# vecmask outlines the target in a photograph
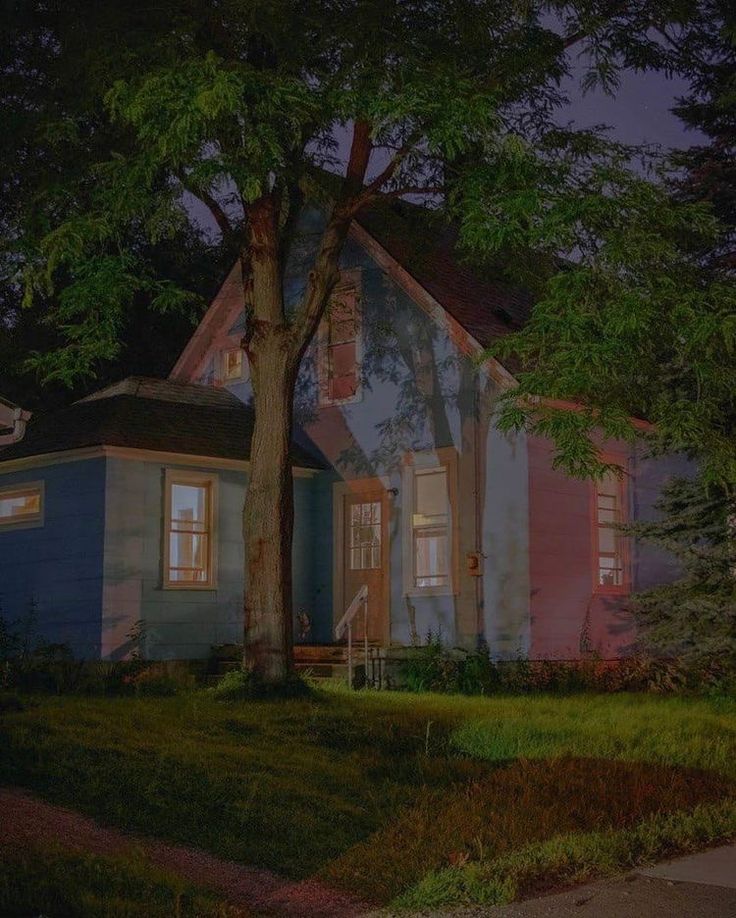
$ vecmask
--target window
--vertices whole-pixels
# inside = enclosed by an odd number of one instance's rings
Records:
[[[607,474],[595,484],[594,495],[594,533],[596,589],[600,591],[624,591],[626,584],[626,537],[616,528],[626,520],[625,508],[626,490],[624,479],[611,472]]]
[[[359,366],[360,360],[360,324],[357,285],[338,286],[329,304],[327,314],[320,329],[319,346],[320,403],[324,405],[342,404],[357,400],[360,394]]]
[[[381,567],[381,504],[379,500],[370,502],[356,503],[350,505],[350,529],[349,536],[350,558],[350,570],[364,570],[377,569]]]
[[[168,587],[185,588],[213,588],[215,584],[213,523],[216,486],[216,478],[212,476],[168,471],[166,475],[165,520],[164,585]]]
[[[43,521],[43,498],[44,490],[42,481],[20,485],[0,488],[0,527],[28,524],[40,525]]]
[[[242,349],[238,347],[225,350],[222,355],[222,375],[223,381],[231,381],[240,380],[243,375],[243,353]]]
[[[456,555],[455,544],[456,534],[454,520],[454,460],[448,456],[444,462],[438,463],[436,454],[423,455],[414,456],[405,481],[405,493],[408,498],[408,536],[406,542],[405,566],[407,570],[406,587],[408,593],[447,593],[453,590],[453,563]]]

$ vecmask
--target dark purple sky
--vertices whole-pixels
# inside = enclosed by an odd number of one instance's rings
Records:
[[[669,79],[660,73],[627,73],[622,76],[621,85],[614,99],[599,91],[592,92],[583,97],[575,85],[571,85],[568,92],[572,101],[569,110],[569,116],[580,128],[604,122],[612,127],[611,136],[626,143],[650,143],[659,144],[665,148],[689,146],[699,141],[700,135],[696,132],[685,131],[681,122],[670,110],[678,97],[686,94],[688,87],[687,82],[679,78]]]

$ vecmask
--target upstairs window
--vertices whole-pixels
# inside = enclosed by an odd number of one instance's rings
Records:
[[[340,285],[334,293],[320,329],[319,340],[319,367],[320,401],[322,405],[343,404],[358,400],[360,393],[360,321],[357,284]]]
[[[22,524],[41,524],[43,520],[43,482],[35,482],[21,485],[17,485],[0,488],[0,528]]]
[[[617,527],[626,522],[626,484],[624,479],[611,472],[594,484],[594,527],[595,581],[597,591],[625,592],[627,579],[626,558],[626,538]]]
[[[165,587],[188,588],[213,588],[215,584],[215,560],[213,527],[216,480],[214,476],[168,471],[166,475],[164,574]]]
[[[238,347],[225,350],[222,355],[222,378],[224,382],[236,381],[242,379],[243,375],[243,353],[242,349]]]

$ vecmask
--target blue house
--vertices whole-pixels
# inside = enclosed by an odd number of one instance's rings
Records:
[[[494,424],[500,394],[514,384],[512,369],[481,356],[485,346],[523,325],[532,306],[527,295],[470,269],[456,257],[451,233],[428,224],[416,208],[398,203],[379,206],[354,221],[341,261],[341,279],[319,332],[304,359],[295,398],[296,427],[292,452],[295,499],[294,578],[294,637],[303,660],[333,640],[334,626],[361,587],[368,586],[368,637],[373,645],[387,649],[420,644],[431,631],[453,646],[474,647],[484,640],[494,657],[576,659],[590,653],[612,659],[629,652],[637,636],[626,602],[631,591],[670,579],[677,573],[667,555],[622,536],[615,523],[649,516],[666,477],[681,466],[676,459],[651,460],[625,442],[600,440],[600,450],[626,473],[595,484],[570,479],[552,466],[550,444],[534,436],[501,434]],[[118,659],[129,655],[137,622],[145,622],[145,654],[151,659],[193,659],[207,656],[212,645],[241,641],[243,593],[242,507],[246,494],[252,416],[248,367],[241,344],[244,327],[242,284],[237,266],[229,275],[166,381],[132,377],[30,424],[22,439],[0,450],[0,602],[4,616],[19,619],[32,607],[45,637],[68,644],[80,657]],[[306,209],[284,281],[287,299],[299,299],[321,213]]]

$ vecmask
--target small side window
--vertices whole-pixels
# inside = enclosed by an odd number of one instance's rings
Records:
[[[241,348],[231,348],[224,351],[222,355],[222,375],[223,381],[228,382],[240,380],[243,376],[243,352]]]
[[[42,525],[44,510],[44,489],[43,482],[31,483],[0,488],[0,529],[7,527],[27,525]]]
[[[626,480],[611,472],[594,484],[594,518],[593,522],[594,538],[595,589],[600,592],[625,592],[627,588],[627,539],[617,527],[626,522]]]

